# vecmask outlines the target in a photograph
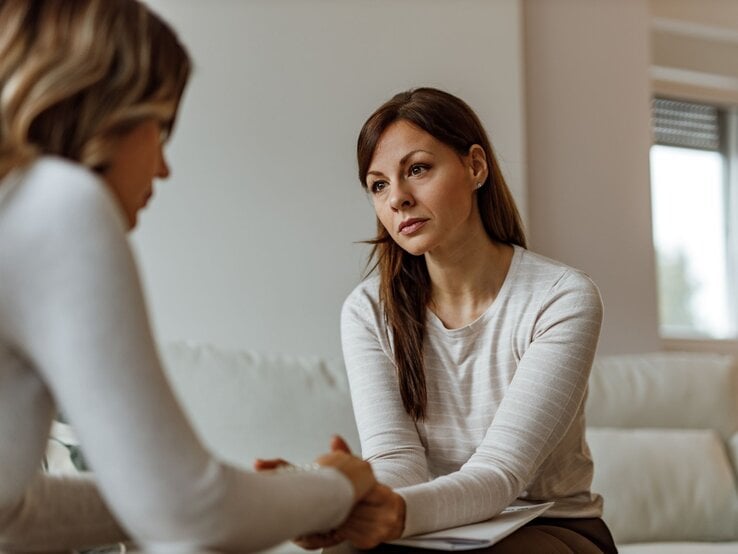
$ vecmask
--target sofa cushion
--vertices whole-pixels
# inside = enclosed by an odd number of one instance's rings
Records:
[[[738,553],[738,542],[707,543],[705,542],[686,542],[680,543],[665,542],[661,543],[642,543],[619,546],[618,549],[620,554],[734,554]]]
[[[586,411],[588,425],[595,427],[617,427],[621,428],[654,427],[696,429],[716,429],[726,441],[738,430],[738,372],[730,356],[696,353],[665,353],[607,356],[599,357],[593,365]]]
[[[173,342],[162,346],[163,361],[172,386],[202,439],[217,455],[234,464],[250,467],[254,458],[282,457],[296,463],[310,462],[318,455],[328,450],[331,434],[341,434],[355,451],[359,452],[359,444],[344,367],[340,360],[328,361],[316,357],[272,356],[246,351],[236,351],[182,342]]]
[[[43,464],[44,469],[50,473],[75,473],[87,469],[76,434],[70,425],[54,419],[52,423]]]
[[[590,429],[586,432],[595,464],[593,490],[604,496],[604,517],[618,543],[662,541],[710,541],[738,539],[738,498],[735,475],[730,465],[724,443],[714,431],[704,430],[632,429]]]

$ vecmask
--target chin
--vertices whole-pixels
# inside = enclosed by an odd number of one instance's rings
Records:
[[[421,256],[427,253],[429,249],[423,245],[413,244],[405,244],[398,242],[396,243],[406,252],[412,255],[417,256]]]
[[[420,236],[406,237],[398,233],[398,234],[392,236],[392,240],[401,248],[408,253],[415,256],[422,256],[429,252],[433,246],[433,243],[430,236]]]

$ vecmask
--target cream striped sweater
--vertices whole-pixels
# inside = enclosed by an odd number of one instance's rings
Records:
[[[404,536],[475,522],[494,516],[516,499],[555,501],[547,517],[600,517],[603,499],[589,491],[594,468],[585,439],[584,403],[588,378],[601,326],[602,306],[598,289],[585,274],[516,246],[511,266],[495,301],[477,320],[462,328],[450,330],[429,310],[427,316],[424,356],[428,391],[427,419],[416,425],[403,409],[398,387],[391,340],[378,297],[378,277],[369,278],[360,284],[345,301],[342,314],[342,343],[364,458],[370,459],[379,480],[396,489],[406,501],[407,510]]]

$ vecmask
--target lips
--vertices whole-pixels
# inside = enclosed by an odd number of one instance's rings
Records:
[[[398,232],[404,235],[410,235],[414,233],[424,226],[428,219],[416,218],[412,218],[405,220],[399,225]]]

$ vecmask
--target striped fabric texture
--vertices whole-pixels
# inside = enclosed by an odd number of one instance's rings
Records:
[[[427,419],[416,424],[402,407],[393,357],[393,346],[378,297],[378,277],[371,277],[360,284],[345,301],[342,313],[342,342],[356,418],[364,457],[370,460],[379,479],[395,489],[407,501],[405,536],[471,523],[494,516],[517,499],[529,501],[555,501],[546,517],[600,517],[603,499],[589,491],[594,469],[585,438],[584,401],[602,320],[602,305],[598,289],[584,273],[516,246],[509,272],[493,304],[476,320],[463,328],[449,329],[429,310],[427,316],[424,356],[428,393]]]

